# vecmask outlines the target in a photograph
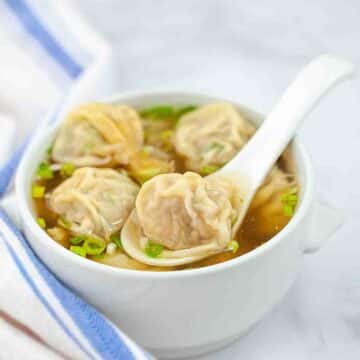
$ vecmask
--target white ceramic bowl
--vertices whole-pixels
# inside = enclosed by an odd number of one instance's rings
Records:
[[[56,132],[57,125],[44,131],[29,147],[18,170],[16,181],[16,204],[22,226],[33,249],[42,260],[58,277],[90,303],[97,307],[131,337],[159,357],[174,358],[200,354],[223,346],[245,333],[278,303],[292,284],[305,252],[316,249],[320,243],[333,229],[331,224],[326,228],[312,229],[314,197],[313,172],[309,158],[304,148],[296,139],[292,144],[301,186],[300,202],[296,213],[287,226],[271,240],[253,251],[227,262],[199,269],[174,272],[148,272],[125,270],[102,265],[82,258],[63,248],[50,238],[35,222],[30,193],[32,178]],[[145,107],[157,104],[204,104],[220,100],[211,96],[190,93],[166,92],[115,95],[106,101]],[[257,124],[261,123],[263,116],[227,98],[246,116]],[[324,219],[328,214],[325,208],[317,206],[316,217]]]

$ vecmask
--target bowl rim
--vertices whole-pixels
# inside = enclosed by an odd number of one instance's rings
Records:
[[[314,179],[311,159],[304,145],[298,139],[296,135],[292,142],[295,151],[303,165],[302,175],[304,179],[302,187],[302,198],[294,215],[283,229],[270,239],[259,247],[237,257],[224,262],[199,268],[176,271],[157,271],[135,270],[119,268],[89,260],[74,254],[57,243],[44,231],[38,226],[27,201],[27,193],[30,189],[26,189],[25,180],[28,176],[25,172],[27,164],[32,161],[32,156],[35,150],[49,139],[60,125],[59,120],[35,136],[26,150],[17,170],[15,181],[15,193],[20,217],[23,224],[31,227],[31,232],[41,244],[60,257],[62,261],[68,262],[94,272],[98,272],[117,277],[124,277],[137,279],[164,280],[172,278],[183,278],[204,276],[232,269],[250,261],[268,252],[294,231],[308,213],[313,198],[314,188]],[[99,99],[103,102],[114,102],[126,98],[131,98],[151,96],[178,96],[211,98],[230,102],[253,113],[263,119],[264,115],[240,103],[236,99],[226,96],[226,98],[206,92],[200,92],[169,90],[152,90],[147,91],[121,92]],[[30,247],[32,242],[28,240]],[[33,251],[36,252],[32,246]]]

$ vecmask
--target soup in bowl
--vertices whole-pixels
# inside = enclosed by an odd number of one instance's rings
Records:
[[[237,257],[262,245],[283,229],[295,213],[298,197],[298,189],[295,166],[290,148],[286,150],[273,167],[255,196],[245,219],[239,229],[234,229],[239,210],[242,206],[241,189],[229,178],[217,176],[216,172],[236,155],[256,132],[256,125],[230,102],[217,102],[207,104],[158,104],[145,108],[137,108],[122,104],[90,103],[73,108],[62,122],[53,142],[47,151],[37,169],[32,186],[32,195],[38,225],[59,244],[79,256],[107,265],[134,270],[153,271],[178,271],[217,264]],[[127,221],[137,239],[140,254],[131,252],[123,243],[122,231]]]
[[[310,238],[316,236],[311,225],[314,220],[313,178],[310,162],[304,148],[295,140],[280,158],[259,190],[239,231],[232,235],[232,223],[240,199],[225,180],[216,178],[216,171],[242,149],[264,117],[234,101],[200,94],[168,92],[117,95],[107,100],[73,109],[35,139],[23,158],[16,179],[16,204],[23,228],[33,249],[49,268],[63,281],[106,315],[139,343],[161,357],[181,357],[199,354],[223,346],[249,330],[282,298],[292,283],[305,251],[315,247]],[[143,238],[140,248],[147,260],[143,262],[128,254],[121,241],[121,229],[132,216]],[[152,265],[151,261],[174,257],[177,253],[210,246],[215,249],[200,260],[179,266]],[[325,215],[317,210],[317,216]]]

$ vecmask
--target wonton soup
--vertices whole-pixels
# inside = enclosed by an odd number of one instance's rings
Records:
[[[240,150],[256,131],[254,125],[230,104],[222,102],[199,106],[194,105],[176,106],[160,105],[143,109],[135,109],[128,106],[93,103],[80,106],[68,114],[36,173],[32,188],[32,196],[39,226],[55,241],[75,254],[97,262],[120,268],[154,271],[179,270],[208,266],[232,259],[259,247],[284,228],[293,215],[297,204],[298,186],[290,148],[285,151],[270,172],[255,196],[240,228],[234,235],[231,231],[237,212],[237,204],[241,204],[236,192],[226,180],[217,178],[216,172]],[[127,254],[122,245],[121,230],[128,219],[135,219],[141,235],[141,248],[145,256],[151,259],[160,259],[178,252],[187,252],[199,246],[214,246],[215,251],[205,258],[186,265],[167,267],[154,266],[138,261]]]

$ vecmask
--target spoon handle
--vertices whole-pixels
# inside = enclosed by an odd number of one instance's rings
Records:
[[[221,173],[234,174],[247,174],[250,178],[252,186],[256,187],[260,185],[268,172],[283,151],[294,135],[301,122],[327,91],[340,82],[354,73],[354,66],[352,63],[333,55],[322,55],[314,60],[303,69],[288,88],[280,100],[265,120],[257,132],[239,154],[231,161],[221,169]]]

